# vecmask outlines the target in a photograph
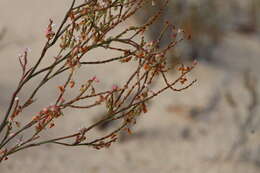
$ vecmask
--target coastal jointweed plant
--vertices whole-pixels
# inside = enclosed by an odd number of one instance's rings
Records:
[[[7,160],[8,156],[21,150],[49,143],[67,146],[90,146],[96,149],[100,149],[104,147],[108,147],[117,140],[119,132],[124,130],[130,132],[129,127],[136,122],[136,119],[139,115],[148,111],[147,102],[165,91],[169,89],[175,92],[184,90],[191,86],[195,81],[189,81],[186,76],[194,67],[196,63],[190,66],[181,65],[178,69],[180,73],[178,78],[171,82],[167,77],[167,72],[172,68],[167,66],[166,55],[168,51],[181,41],[186,38],[185,32],[166,22],[163,30],[158,33],[158,39],[147,42],[144,37],[144,33],[153,23],[163,11],[163,7],[167,6],[168,0],[165,1],[160,10],[148,19],[146,23],[140,26],[130,26],[116,34],[109,34],[115,29],[129,18],[146,3],[151,3],[151,1],[139,0],[90,0],[80,3],[76,3],[76,0],[72,0],[72,3],[64,18],[58,27],[53,27],[54,22],[51,18],[45,32],[46,42],[44,45],[39,57],[34,65],[30,66],[28,62],[30,60],[28,57],[30,52],[27,48],[23,53],[19,55],[19,61],[22,71],[20,80],[17,87],[13,93],[9,106],[0,123],[0,161]],[[96,86],[101,82],[99,78],[94,76],[81,83],[74,78],[79,69],[100,64],[106,64],[111,62],[130,63],[135,64],[133,73],[125,77],[124,84],[111,86],[110,89],[98,90]],[[107,116],[85,127],[81,128],[70,134],[64,134],[64,136],[53,136],[48,139],[42,139],[41,134],[46,131],[51,130],[55,130],[55,125],[62,115],[66,116],[66,110],[73,109],[88,109],[99,106],[104,106],[107,110]],[[53,104],[44,106],[38,113],[34,114],[30,120],[23,118],[23,111],[32,109],[35,102],[41,99],[36,97],[42,87],[48,85],[50,80],[58,78],[62,75],[66,74],[65,82],[57,86],[59,93],[57,98],[53,98]],[[102,123],[116,121],[120,125],[104,136],[97,137],[93,140],[88,139],[87,136],[91,131]],[[102,60],[90,59],[89,52],[97,48],[101,48],[118,52],[120,56],[111,58],[107,58],[105,54]],[[36,77],[40,79],[35,87],[30,86],[31,92],[27,98],[19,99],[19,93]],[[45,66],[42,65],[43,61],[47,58],[46,54],[50,48],[58,46],[57,53],[54,57],[53,61]],[[167,29],[172,31],[172,40],[164,47],[159,49],[159,43]],[[151,86],[158,77],[164,81],[165,85],[157,90],[151,90]],[[77,94],[69,96],[68,92],[73,88],[77,88]],[[23,135],[29,130],[33,129],[33,133],[29,135]],[[177,84],[180,88],[175,88]],[[84,102],[89,104],[82,105]]]

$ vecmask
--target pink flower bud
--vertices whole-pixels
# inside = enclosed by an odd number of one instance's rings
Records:
[[[113,92],[114,91],[118,89],[118,86],[117,85],[113,85],[112,88]]]
[[[101,81],[95,76],[91,78],[91,80],[97,83],[99,83]]]

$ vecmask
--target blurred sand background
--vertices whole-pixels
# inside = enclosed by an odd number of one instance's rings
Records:
[[[134,129],[132,135],[113,145],[110,149],[96,150],[86,147],[76,148],[69,148],[51,145],[47,145],[22,151],[12,156],[0,165],[0,173],[40,173],[51,172],[60,173],[64,172],[69,173],[147,173],[202,173],[260,173],[260,114],[259,99],[260,85],[259,81],[260,65],[260,39],[259,28],[249,32],[237,29],[247,24],[247,20],[242,20],[242,24],[231,26],[231,29],[224,30],[223,39],[212,49],[211,62],[205,57],[199,60],[199,64],[191,75],[199,80],[192,88],[180,93],[167,92],[154,100],[148,113],[142,116]],[[58,24],[69,5],[71,0],[52,0],[38,1],[34,0],[18,1],[0,0],[0,33],[4,33],[0,43],[0,113],[4,114],[9,98],[16,86],[20,72],[17,55],[26,47],[33,49],[29,56],[31,62],[35,61],[44,42],[44,30],[50,17]],[[117,63],[96,68],[90,67],[79,76],[87,79],[94,75],[101,77],[101,87],[107,87],[115,83],[120,83],[131,69],[131,66],[121,66]],[[69,112],[62,119],[56,130],[45,136],[54,136],[68,132],[72,132],[94,120],[88,117],[100,116],[103,110],[92,110],[87,113],[83,111]],[[53,97],[57,92],[55,85],[63,81],[61,77],[52,83],[53,87],[45,87],[37,97],[42,99],[35,106],[35,111],[46,104],[50,104]],[[241,15],[233,18],[250,18],[248,11],[248,5],[242,0],[229,0],[238,3],[241,11]],[[137,18],[126,21],[126,25],[132,25],[141,21]],[[255,91],[248,87],[248,79],[252,79]],[[97,51],[93,56],[103,56],[107,52]],[[30,90],[29,86],[20,96],[22,98]],[[248,117],[252,117],[252,122],[246,124]],[[102,135],[105,131],[97,131],[96,135]],[[174,73],[170,75],[172,79],[176,77]],[[202,7],[207,0],[201,1]],[[55,50],[48,55],[52,57]],[[112,75],[104,77],[104,74]]]

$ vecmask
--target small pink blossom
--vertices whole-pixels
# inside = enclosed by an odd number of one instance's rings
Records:
[[[49,24],[45,31],[45,35],[47,39],[52,39],[55,34],[55,32],[53,30],[53,22],[50,18],[49,23]]]
[[[48,113],[49,109],[50,108],[47,107],[43,108],[40,112],[41,115],[44,114]]]
[[[95,76],[91,78],[91,80],[97,83],[99,83],[101,81]]]
[[[112,90],[114,91],[118,89],[118,86],[116,85],[112,85]]]

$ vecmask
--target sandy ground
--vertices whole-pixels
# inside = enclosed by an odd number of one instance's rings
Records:
[[[214,54],[218,61],[217,65],[210,65],[202,61],[191,75],[199,80],[192,88],[181,93],[175,93],[167,92],[153,101],[150,111],[141,117],[133,131],[134,133],[125,140],[115,144],[111,148],[98,151],[88,147],[74,148],[68,148],[51,145],[47,145],[18,153],[0,165],[0,173],[34,173],[54,172],[81,173],[85,172],[96,173],[126,173],[130,172],[141,173],[147,172],[176,173],[199,173],[203,172],[210,173],[258,173],[260,169],[260,133],[258,128],[244,129],[248,135],[248,141],[245,147],[239,149],[230,157],[230,152],[233,145],[238,139],[240,134],[235,120],[248,114],[247,108],[251,101],[250,93],[243,84],[243,71],[250,68],[255,76],[259,73],[260,57],[260,40],[256,37],[239,35],[235,33],[228,33],[223,43],[217,49]],[[29,54],[32,62],[38,55],[44,40],[43,31],[50,17],[59,22],[69,2],[60,0],[54,1],[49,0],[43,1],[28,0],[12,2],[8,0],[0,0],[0,28],[6,28],[7,32],[0,44],[0,55],[1,59],[0,68],[0,109],[2,114],[8,103],[8,99],[16,85],[20,72],[17,56],[20,51],[26,47],[30,47],[33,51]],[[131,71],[131,67],[119,67],[116,63],[101,68],[91,69],[79,76],[86,78],[96,75],[102,79],[102,86],[106,87],[123,80],[126,74]],[[69,112],[57,127],[58,131],[45,135],[54,136],[66,132],[72,132],[87,123],[91,123],[91,119],[86,116],[91,114],[95,116],[101,114],[102,110],[86,112]],[[50,104],[50,100],[57,91],[50,87],[43,90],[39,97],[44,96],[34,108],[41,108],[43,104]],[[235,100],[237,105],[235,108],[231,107],[226,98],[227,94],[232,96]],[[97,52],[94,56],[102,56],[105,52]],[[53,85],[62,82],[62,78],[56,80]],[[107,73],[114,74],[108,77],[102,76]],[[255,114],[259,113],[259,105],[255,110]],[[22,97],[26,95],[27,90],[20,96]],[[177,76],[171,74],[172,80]],[[100,130],[97,135],[104,134]],[[238,154],[241,149],[242,155]],[[134,20],[128,23],[133,24]],[[250,133],[253,129],[255,133]]]

